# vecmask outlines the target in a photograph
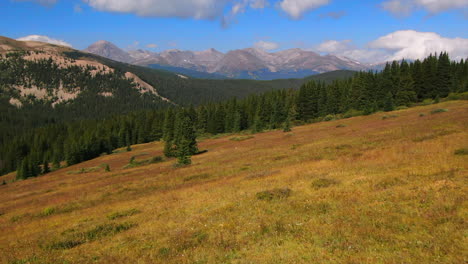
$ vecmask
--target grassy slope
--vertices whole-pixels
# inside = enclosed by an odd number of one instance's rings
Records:
[[[468,147],[468,102],[456,101],[393,112],[397,117],[382,120],[383,113],[298,127],[290,133],[275,131],[263,133],[242,141],[230,140],[231,136],[203,140],[199,145],[210,152],[194,157],[192,166],[176,169],[172,167],[173,160],[145,166],[123,169],[132,155],[148,153],[137,160],[161,154],[162,143],[152,143],[134,146],[133,151],[105,156],[33,179],[0,186],[0,263],[6,263],[19,259],[33,263],[63,263],[57,260],[67,260],[71,263],[137,263],[185,263],[466,263],[466,220],[468,211],[466,202],[468,155],[454,155],[454,150]],[[292,190],[290,197],[271,201],[257,200],[256,193],[274,188],[288,188]],[[83,174],[67,174],[67,172],[97,166],[103,163],[110,164],[112,172],[94,172]],[[331,186],[325,187],[316,183],[321,178],[336,181]],[[430,110],[447,107],[448,112],[430,115]],[[70,246],[76,241],[83,243],[70,249],[50,249]],[[109,219],[109,214],[120,213],[121,217]],[[428,114],[420,118],[419,113]],[[340,123],[347,126],[337,128]]]

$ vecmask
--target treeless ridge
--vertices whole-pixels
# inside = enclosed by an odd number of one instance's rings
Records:
[[[383,120],[384,113],[294,127],[292,132],[269,131],[241,141],[231,140],[235,135],[200,140],[199,147],[209,152],[193,157],[193,166],[173,168],[174,160],[123,169],[133,155],[140,160],[162,155],[163,143],[157,142],[133,146],[131,151],[107,155],[76,165],[64,168],[34,179],[12,182],[12,174],[0,178],[9,181],[0,187],[0,262],[5,263],[388,263],[466,263],[468,259],[466,252],[467,182],[467,155],[454,155],[457,149],[468,148],[468,105],[466,101],[454,101],[392,112],[396,117]],[[269,200],[258,200],[255,194],[276,188],[289,189],[291,195]],[[430,114],[436,108],[447,108],[449,112]],[[79,173],[81,169],[99,167],[95,172]],[[106,173],[99,165],[109,164],[111,171]]]

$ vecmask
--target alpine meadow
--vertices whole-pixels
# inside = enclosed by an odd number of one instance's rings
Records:
[[[468,42],[467,1],[331,0],[92,0],[33,0],[0,2],[0,53],[0,264],[106,263],[225,264],[392,263],[468,263]]]

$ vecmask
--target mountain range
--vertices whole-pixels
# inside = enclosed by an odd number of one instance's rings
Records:
[[[298,48],[285,50],[272,53],[256,48],[250,48],[234,50],[225,53],[212,49],[201,51],[186,51],[174,49],[158,52],[153,52],[141,49],[129,51],[125,51],[108,41],[101,40],[89,46],[84,51],[114,60],[126,63],[183,73],[192,77],[218,79],[225,78],[265,80],[295,78],[302,78],[315,74],[339,70],[366,70],[369,66],[347,58],[339,57],[332,55],[321,55],[311,51],[302,50]]]

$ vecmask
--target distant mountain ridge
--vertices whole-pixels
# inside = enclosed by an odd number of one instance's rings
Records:
[[[84,51],[114,60],[142,66],[152,67],[182,73],[195,73],[190,77],[196,77],[200,76],[218,78],[222,75],[226,78],[268,80],[284,78],[303,78],[310,75],[339,70],[352,70],[356,71],[369,69],[366,65],[348,58],[342,58],[332,55],[326,55],[322,56],[314,52],[296,48],[270,53],[260,49],[252,48],[233,50],[225,53],[212,49],[201,51],[184,51],[176,49],[168,50],[159,53],[140,49],[127,52],[107,41],[98,41],[90,46]]]

